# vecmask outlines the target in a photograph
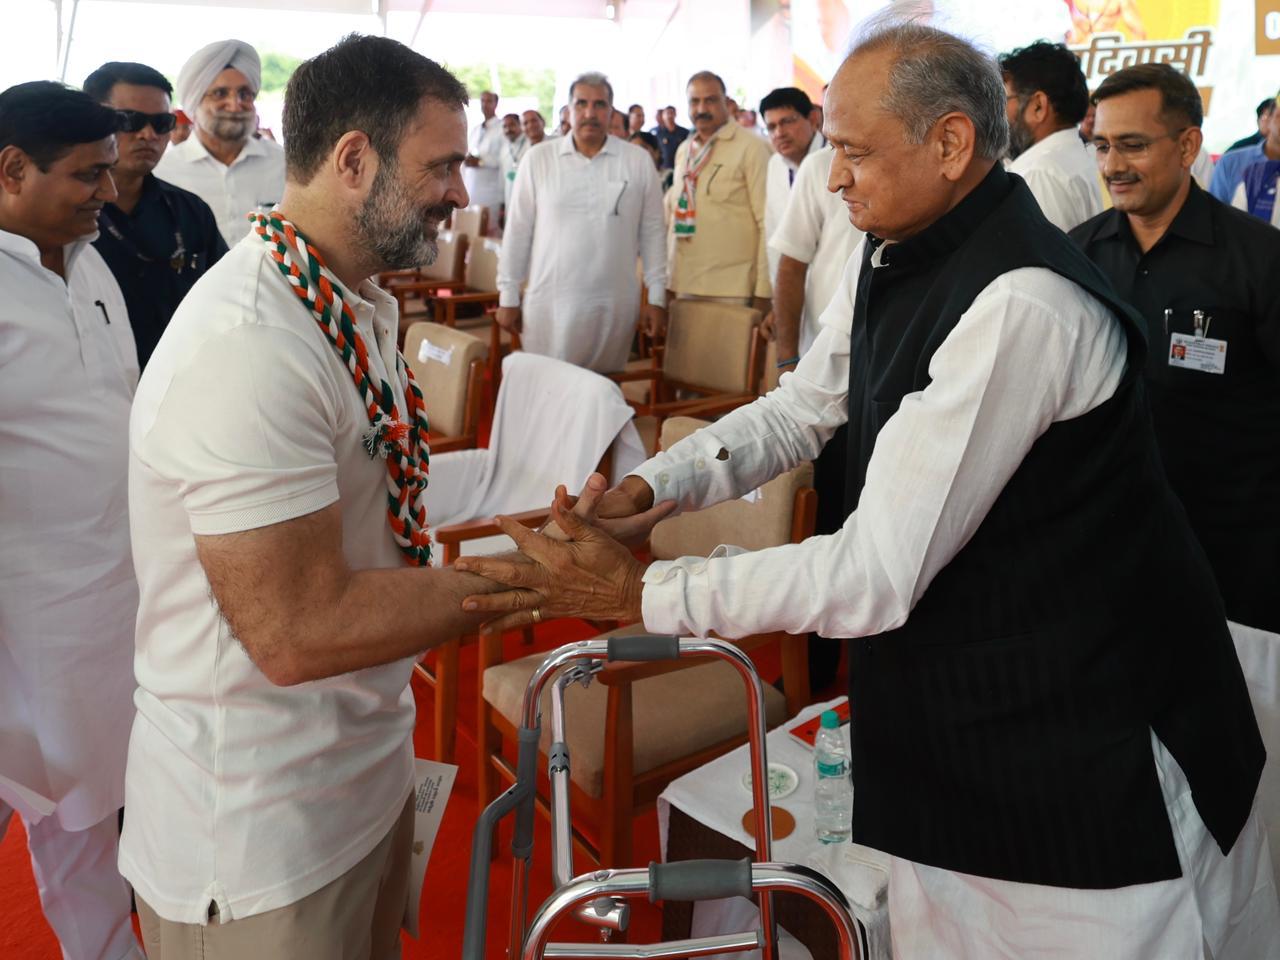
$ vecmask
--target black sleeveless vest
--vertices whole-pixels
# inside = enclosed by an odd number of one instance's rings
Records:
[[[1165,478],[1155,446],[1141,376],[1146,348],[1138,318],[1085,256],[1045,219],[1023,181],[997,167],[957,207],[917,236],[885,249],[882,265],[872,269],[870,242],[859,275],[851,335],[847,512],[856,509],[878,433],[905,396],[929,385],[929,360],[980,292],[1000,275],[1022,267],[1047,267],[1109,305],[1128,337],[1128,367],[1113,397],[1081,417],[1053,424],[1035,443],[973,536],[932,582],[902,628],[851,642],[855,840],[906,859],[985,877],[1066,887],[1110,888],[1178,877],[1180,869],[1151,751],[1152,729],[1185,770],[1199,813],[1224,852],[1231,847],[1249,812],[1265,756],[1212,573]]]

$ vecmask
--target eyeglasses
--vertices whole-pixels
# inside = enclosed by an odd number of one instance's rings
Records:
[[[234,96],[236,100],[244,102],[254,102],[258,93],[250,87],[243,86],[238,88],[220,87],[215,87],[208,90],[203,99],[209,101],[222,101]]]
[[[146,113],[134,110],[121,110],[116,111],[120,119],[119,132],[132,134],[137,133],[147,126],[151,126],[154,132],[159,135],[169,134],[177,124],[177,116],[173,113]]]
[[[1144,157],[1152,144],[1164,139],[1176,139],[1189,128],[1185,127],[1173,132],[1155,137],[1148,138],[1140,137],[1126,137],[1113,141],[1109,141],[1104,138],[1094,138],[1093,144],[1099,157],[1105,158],[1113,149],[1121,156],[1127,159],[1132,159]]]

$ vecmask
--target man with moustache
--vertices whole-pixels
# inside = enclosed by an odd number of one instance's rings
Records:
[[[826,135],[834,148],[829,181],[866,235],[825,315],[817,342],[776,390],[672,446],[609,491],[596,474],[572,511],[562,497],[552,511],[569,544],[502,520],[532,564],[465,556],[462,568],[512,584],[509,593],[468,598],[463,609],[510,611],[499,628],[565,615],[636,621],[657,634],[736,637],[777,630],[849,637],[854,840],[889,854],[893,953],[900,960],[1053,957],[1123,960],[1275,957],[1280,915],[1255,804],[1263,749],[1210,567],[1162,470],[1144,394],[1142,322],[1086,256],[1043,216],[1026,185],[1000,165],[1008,137],[1004,92],[996,63],[964,40],[915,23],[872,28],[837,71],[826,104]],[[849,430],[845,525],[834,534],[748,554],[721,546],[709,556],[642,565],[609,531],[644,534],[636,514],[664,501],[688,510],[738,496],[817,454],[840,423]]]
[[[465,182],[471,203],[489,208],[489,233],[498,234],[500,208],[503,202],[504,188],[501,176],[501,153],[505,141],[501,122],[495,113],[500,98],[495,92],[484,90],[480,96],[482,119],[471,131],[469,142],[469,154],[466,159]]]
[[[522,161],[513,194],[498,270],[499,307],[495,320],[506,329],[521,332],[524,349],[604,373],[623,369],[630,351],[641,297],[636,272],[637,257],[642,260],[648,299],[643,318],[653,336],[665,330],[666,265],[664,220],[659,180],[651,158],[644,150],[605,132],[612,109],[613,88],[601,73],[580,75],[569,87],[573,122],[572,135],[532,147]]]
[[[391,39],[353,35],[297,68],[287,87],[283,120],[289,177],[281,204],[199,281],[180,306],[142,379],[132,413],[129,445],[134,557],[140,590],[136,664],[138,712],[129,747],[120,867],[135,889],[150,960],[213,956],[273,960],[397,956],[405,907],[413,823],[412,666],[423,650],[479,624],[460,610],[461,596],[484,582],[430,566],[425,512],[427,432],[420,391],[396,346],[396,302],[370,279],[381,271],[432,262],[438,225],[468,198],[460,175],[466,153],[465,90],[448,71]]]
[[[668,273],[670,290],[678,297],[703,298],[750,304],[767,315],[772,291],[767,259],[765,227],[766,173],[770,153],[767,142],[731,122],[723,79],[707,70],[694,74],[687,83],[689,114],[696,130],[676,149],[674,187],[678,193],[673,220]]]
[[[285,163],[283,149],[269,138],[254,136],[257,123],[255,104],[261,85],[261,63],[256,49],[239,40],[222,40],[203,47],[187,60],[178,76],[176,94],[184,112],[194,120],[194,135],[166,152],[154,170],[156,177],[196,194],[211,207],[225,241],[230,247],[249,233],[248,213],[269,210],[280,198],[284,189]]]
[[[138,592],[131,563],[126,488],[127,425],[139,369],[123,297],[106,264],[91,244],[102,208],[117,197],[111,178],[119,116],[83,93],[49,81],[16,85],[0,95],[0,413],[0,806],[0,837],[16,809],[25,827],[43,911],[68,960],[117,960],[141,957],[130,923],[129,891],[116,866],[118,811],[124,800],[125,755],[133,712],[133,630]]]
[[[228,250],[209,206],[194,194],[156,178],[152,172],[168,146],[168,134],[176,122],[168,101],[173,89],[161,73],[141,63],[109,62],[92,73],[85,81],[83,91],[105,105],[122,112],[125,124],[116,137],[119,158],[112,172],[117,192],[116,201],[105,205],[99,222],[100,230],[95,246],[119,283],[127,305],[141,369],[145,365],[178,304],[200,276]]]
[[[807,94],[796,86],[774,89],[761,100],[760,110],[774,152],[768,162],[766,185],[765,235],[767,241],[774,233],[781,222],[801,163],[805,157],[822,149],[827,141],[811,122],[812,104]],[[779,256],[770,248],[768,254],[770,280],[776,280]],[[786,353],[778,358],[798,358],[798,353]]]
[[[1273,755],[1280,747],[1276,662],[1280,655],[1280,606],[1275,597],[1280,568],[1280,232],[1221,202],[1197,185],[1189,169],[1201,145],[1202,101],[1192,81],[1169,65],[1147,63],[1109,75],[1094,94],[1097,110],[1094,134],[1100,168],[1112,194],[1113,209],[1081,225],[1070,234],[1144,318],[1150,349],[1145,368],[1156,435],[1166,472],[1211,563],[1245,675],[1252,688],[1271,758],[1263,779],[1262,808],[1270,812],[1272,857],[1280,859],[1280,772]]]

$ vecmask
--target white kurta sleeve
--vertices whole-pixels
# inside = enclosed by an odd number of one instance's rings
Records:
[[[506,213],[506,219],[498,265],[497,280],[500,307],[519,307],[521,302],[521,288],[529,273],[536,221],[537,181],[540,170],[535,169],[534,158],[527,155],[518,167]]]
[[[642,604],[645,627],[658,633],[739,636],[774,630],[851,638],[899,627],[937,574],[969,540],[1032,445],[1055,420],[1078,416],[1112,396],[1125,366],[1124,332],[1110,313],[1072,284],[1046,270],[1028,269],[1001,276],[978,297],[934,355],[929,367],[930,385],[908,396],[878,435],[858,507],[837,533],[749,554],[720,546],[710,557],[654,563],[646,570]],[[830,342],[833,331],[828,327],[806,359]],[[764,423],[757,442],[776,446]],[[754,455],[774,466],[790,458]]]
[[[806,161],[801,165],[784,211],[776,228],[769,239],[771,249],[801,263],[810,264],[817,254],[825,221],[825,214],[820,195],[815,192],[813,181],[818,180],[818,190],[825,190],[824,165]]]
[[[639,247],[649,304],[665,308],[668,281],[666,247],[666,228],[663,207],[663,193],[657,173],[653,170],[653,175],[642,179],[644,186],[641,205],[639,231]]]

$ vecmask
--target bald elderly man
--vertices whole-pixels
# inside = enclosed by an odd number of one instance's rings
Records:
[[[240,40],[221,40],[201,48],[186,62],[179,74],[175,94],[182,111],[193,120],[194,134],[168,151],[153,172],[159,178],[198,195],[213,211],[221,234],[230,247],[249,233],[248,212],[269,210],[282,197],[285,175],[284,150],[271,140],[256,136],[257,120],[255,102],[261,88],[261,62],[256,49]]]

